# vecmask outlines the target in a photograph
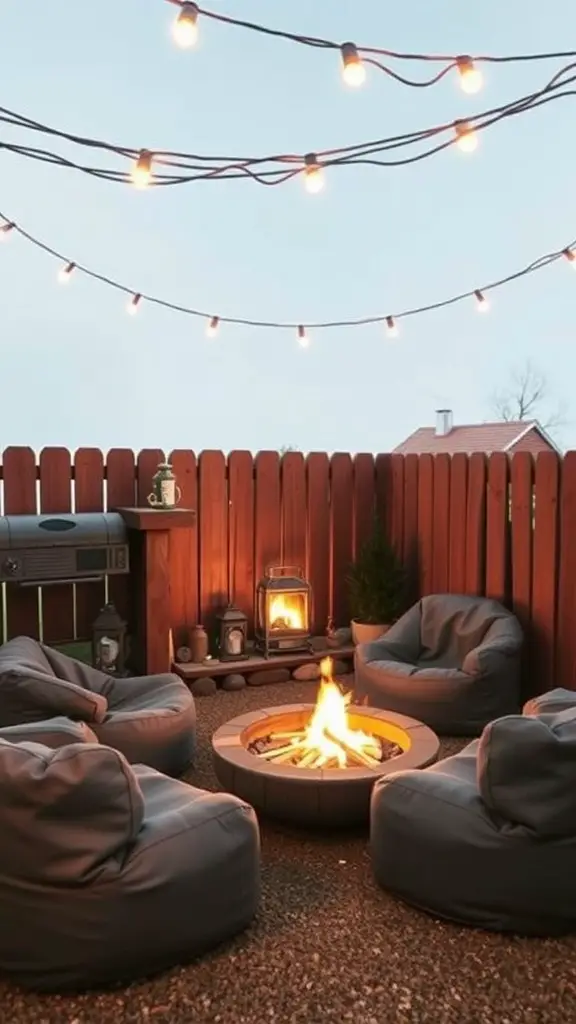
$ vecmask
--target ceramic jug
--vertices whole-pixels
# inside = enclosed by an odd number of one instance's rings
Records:
[[[152,481],[153,489],[147,500],[150,506],[154,508],[167,509],[172,509],[177,506],[181,498],[181,492],[176,483],[176,478],[173,472],[171,464],[166,462],[159,464]]]

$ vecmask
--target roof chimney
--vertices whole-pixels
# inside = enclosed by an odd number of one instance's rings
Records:
[[[451,431],[453,427],[453,412],[449,409],[440,409],[436,411],[436,426],[435,433],[437,437],[447,436]]]

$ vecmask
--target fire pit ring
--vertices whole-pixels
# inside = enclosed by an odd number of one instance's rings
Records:
[[[247,801],[261,814],[294,825],[336,828],[364,824],[368,821],[371,791],[376,780],[397,770],[424,768],[436,760],[439,747],[438,737],[430,728],[411,718],[387,711],[361,706],[348,708],[348,720],[351,728],[361,730],[399,746],[402,752],[372,767],[312,768],[275,764],[258,756],[249,748],[272,733],[304,729],[316,708],[312,703],[272,707],[245,714],[229,721],[215,732],[212,739],[214,768],[218,780],[225,789]]]

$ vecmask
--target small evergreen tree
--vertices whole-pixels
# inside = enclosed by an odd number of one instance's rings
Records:
[[[352,619],[362,624],[388,625],[394,622],[402,612],[406,575],[405,570],[393,546],[388,541],[378,517],[376,517],[372,534],[362,545],[355,561],[350,567],[347,576],[350,609]]]

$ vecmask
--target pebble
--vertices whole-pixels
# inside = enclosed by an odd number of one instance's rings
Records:
[[[214,678],[208,677],[203,677],[192,681],[190,688],[194,697],[205,697],[215,695],[217,688],[217,684]]]
[[[335,636],[337,636],[340,644],[342,646],[348,645],[352,643],[352,632],[350,627],[343,627],[336,630]]]
[[[269,685],[286,682],[291,679],[291,674],[290,669],[284,668],[271,668],[251,673],[247,678],[247,682],[249,686],[256,686]]]
[[[298,681],[311,681],[320,677],[320,669],[318,664],[314,663],[309,664],[305,664],[298,666],[293,670],[292,675],[293,678]]]
[[[328,639],[324,636],[316,636],[311,638],[311,645],[313,650],[322,653],[324,652],[328,644]]]
[[[225,676],[222,682],[222,690],[231,692],[243,689],[246,685],[246,680],[244,676],[239,673],[234,673]]]
[[[333,664],[333,673],[335,676],[339,676],[348,674],[350,670],[350,664],[342,660],[335,660]]]

